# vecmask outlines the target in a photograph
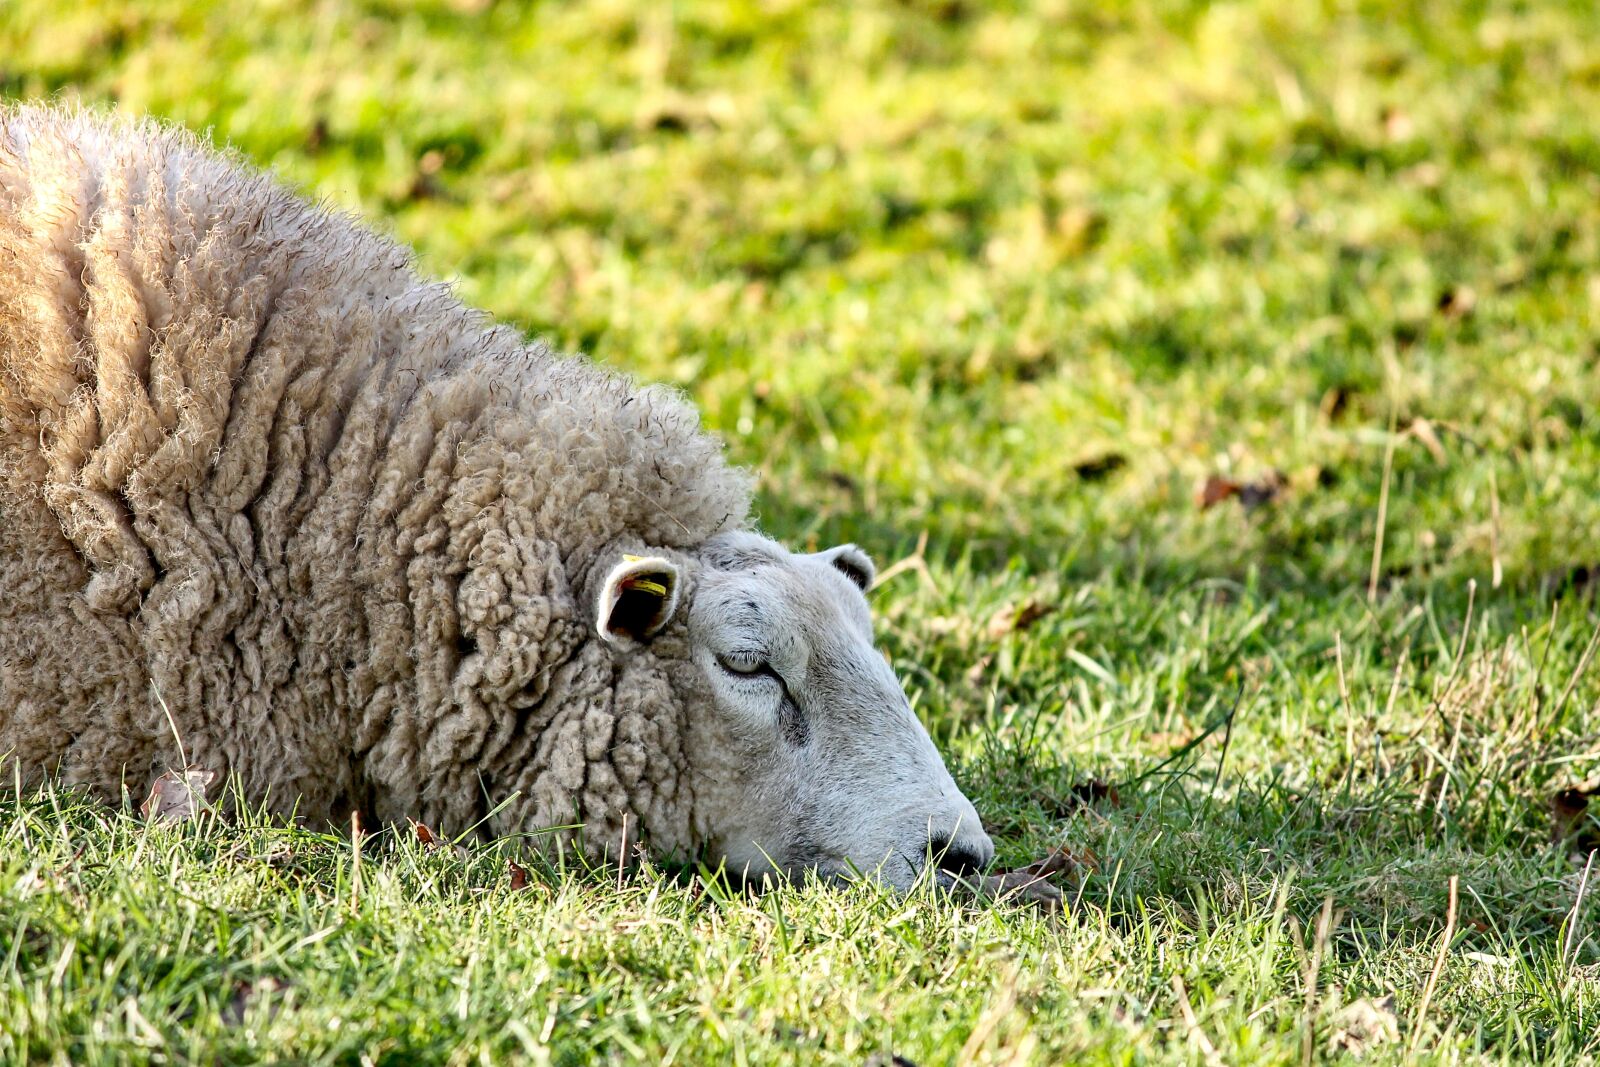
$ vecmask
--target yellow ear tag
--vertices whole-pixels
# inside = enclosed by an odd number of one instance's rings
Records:
[[[647,578],[637,577],[628,577],[621,582],[622,588],[640,590],[665,599],[668,594],[668,589],[664,584]],[[642,561],[645,557],[625,553],[622,558],[627,563]]]
[[[646,579],[630,579],[623,582],[624,588],[639,590],[664,598],[667,596],[667,588],[661,583]]]

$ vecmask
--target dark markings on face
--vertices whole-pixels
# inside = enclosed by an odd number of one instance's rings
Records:
[[[707,546],[702,557],[713,568],[721,570],[749,570],[761,565],[778,562],[782,559],[768,548],[742,545]]]
[[[792,697],[785,684],[784,692],[779,711],[779,724],[782,735],[787,742],[796,747],[804,746],[810,739],[811,733],[809,720],[804,711]]]

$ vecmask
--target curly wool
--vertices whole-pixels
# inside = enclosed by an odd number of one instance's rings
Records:
[[[750,487],[676,393],[634,385],[495,326],[413,272],[407,253],[340,216],[314,207],[179,130],[56,108],[0,108],[0,620],[0,744],[31,781],[50,773],[115,798],[178,763],[177,731],[189,764],[237,775],[247,795],[315,821],[414,818],[465,829],[510,797],[489,825],[496,830],[587,821],[594,836],[613,836],[630,813],[666,847],[691,847],[695,833],[685,705],[668,668],[681,635],[668,630],[651,656],[617,657],[594,633],[592,604],[606,567],[624,552],[687,553],[711,534],[748,523]]]

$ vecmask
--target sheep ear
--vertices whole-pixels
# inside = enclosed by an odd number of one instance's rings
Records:
[[[610,571],[600,595],[596,619],[598,632],[609,643],[622,647],[645,641],[661,630],[672,617],[677,607],[679,570],[673,563],[661,557],[624,556],[624,560]]]
[[[873,586],[876,575],[875,567],[869,556],[855,544],[845,544],[816,553],[813,557],[828,563],[847,577],[865,593]]]

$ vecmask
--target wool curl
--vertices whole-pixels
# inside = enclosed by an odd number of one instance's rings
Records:
[[[0,107],[0,621],[0,747],[32,782],[51,774],[117,800],[181,761],[235,777],[245,796],[319,824],[363,816],[500,832],[579,823],[606,840],[633,824],[668,848],[693,848],[696,829],[691,727],[672,663],[687,649],[681,629],[668,628],[645,655],[621,656],[595,634],[593,606],[606,570],[626,552],[687,555],[714,533],[748,526],[751,487],[677,393],[634,384],[494,325],[415,273],[407,252],[340,215],[317,207],[179,129],[57,107]]]

